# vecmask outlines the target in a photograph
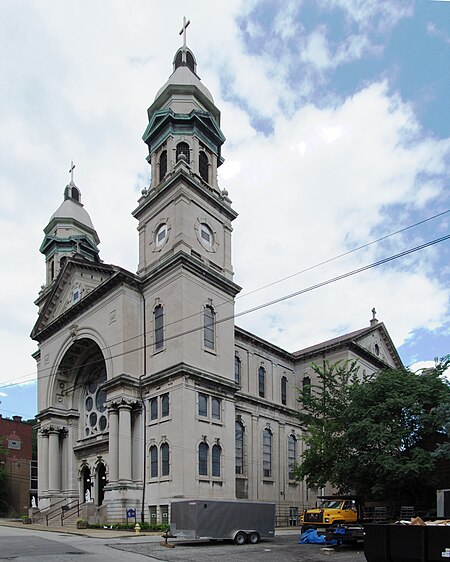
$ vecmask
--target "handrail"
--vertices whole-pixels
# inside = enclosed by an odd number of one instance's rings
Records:
[[[51,506],[53,509],[49,511],[46,515],[46,524],[48,527],[48,522],[51,518],[52,519],[58,515],[62,506],[60,504],[64,503],[67,501],[65,497]]]
[[[70,517],[77,509],[77,514],[79,517],[80,509],[79,499],[75,499],[63,506],[61,506],[61,526],[64,526],[64,519]]]

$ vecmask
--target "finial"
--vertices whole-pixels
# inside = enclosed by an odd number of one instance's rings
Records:
[[[183,20],[183,24],[182,28],[179,33],[179,35],[183,35],[183,46],[185,49],[186,45],[186,30],[190,23],[190,20],[186,20],[186,18],[184,15]]]
[[[71,175],[71,183],[73,183],[73,173],[75,166],[74,162],[72,160],[71,163],[71,167],[69,171],[69,172]]]
[[[377,318],[376,317],[376,311],[375,307],[371,309],[372,315],[372,319],[370,321],[370,325],[373,326],[377,324],[378,322]]]

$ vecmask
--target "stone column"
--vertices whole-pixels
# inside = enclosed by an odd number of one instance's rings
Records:
[[[115,408],[110,408],[109,411],[109,481],[114,482],[118,480],[119,456],[119,423],[118,410]]]
[[[49,437],[47,432],[42,432],[41,430],[40,434],[39,445],[39,463],[38,467],[39,481],[39,488],[41,494],[48,491],[49,485]]]
[[[49,463],[49,491],[56,492],[60,492],[61,486],[60,478],[61,472],[61,459],[59,443],[59,431],[53,428],[48,431],[49,439],[48,455]]]
[[[121,404],[119,407],[119,441],[119,480],[126,480],[131,481],[131,458],[132,454],[131,423],[131,405],[127,404]]]

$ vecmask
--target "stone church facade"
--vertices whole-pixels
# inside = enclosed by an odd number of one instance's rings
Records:
[[[314,380],[311,362],[355,358],[367,373],[402,363],[384,325],[373,317],[368,327],[295,353],[288,352],[234,325],[234,299],[241,289],[234,281],[231,254],[232,223],[237,215],[226,192],[217,184],[217,169],[223,161],[220,149],[225,139],[220,128],[220,114],[208,89],[199,81],[194,53],[185,45],[176,52],[172,74],[148,110],[148,123],[143,139],[148,146],[148,160],[152,170],[150,187],[144,190],[133,215],[138,222],[139,256],[137,274],[101,261],[98,248],[99,238],[81,200],[81,192],[72,179],[66,187],[62,204],[50,218],[40,250],[46,258],[46,280],[36,301],[40,313],[31,335],[37,342],[39,435],[38,440],[39,478],[38,506],[42,512],[72,502],[87,504],[96,521],[124,521],[126,509],[133,508],[147,521],[166,522],[172,498],[241,498],[276,502],[279,514],[292,514],[314,501],[318,492],[294,481],[291,469],[302,453],[301,431],[297,419],[297,388]]]

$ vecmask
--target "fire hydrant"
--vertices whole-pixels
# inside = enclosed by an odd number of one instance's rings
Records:
[[[134,528],[136,534],[140,534],[141,528],[139,524],[140,523],[136,523],[135,527]]]

